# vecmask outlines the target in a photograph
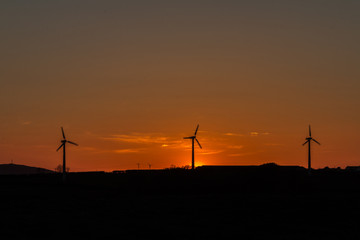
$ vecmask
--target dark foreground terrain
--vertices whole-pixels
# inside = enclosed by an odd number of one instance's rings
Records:
[[[310,177],[303,168],[260,167],[246,168],[208,168],[204,167],[194,171],[178,169],[159,171],[133,171],[114,173],[69,173],[67,184],[61,184],[61,174],[44,174],[13,176],[0,176],[0,221],[2,239],[56,238],[95,239],[111,238],[126,239],[150,239],[155,238],[178,239],[231,239],[235,237],[239,239],[360,239],[360,174],[342,170],[326,170],[313,172]]]

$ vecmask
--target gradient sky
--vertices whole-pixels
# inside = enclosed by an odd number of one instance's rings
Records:
[[[46,1],[9,0],[0,2],[0,163],[16,163],[53,169],[61,163],[62,153],[54,151],[60,145],[62,125],[68,138],[80,145],[67,147],[68,165],[71,171],[130,169],[139,167],[165,168],[171,165],[182,166],[191,164],[191,141],[181,139],[194,133],[196,125],[200,124],[198,138],[204,149],[196,149],[196,164],[221,164],[244,165],[274,162],[278,164],[307,166],[307,148],[300,145],[306,140],[308,123],[312,125],[313,135],[322,145],[313,147],[313,167],[344,167],[348,165],[360,165],[360,90],[360,0],[270,1],[266,0],[250,1],[183,1],[108,1],[78,0]]]

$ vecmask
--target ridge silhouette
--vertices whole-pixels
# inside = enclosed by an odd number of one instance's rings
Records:
[[[328,168],[313,170],[311,177],[307,173],[307,169],[299,166],[280,166],[273,163],[257,166],[206,166],[198,167],[191,171],[179,168],[156,170],[138,170],[116,171],[112,173],[92,172],[68,173],[66,186],[60,180],[61,173],[26,175],[0,175],[0,185],[1,195],[0,202],[2,235],[4,239],[26,239],[34,237],[55,235],[60,238],[78,235],[82,238],[102,239],[120,237],[124,239],[146,239],[160,237],[175,239],[221,239],[225,238],[262,239],[357,239],[359,235],[357,223],[360,212],[359,202],[360,198],[360,168],[334,169]],[[59,229],[65,223],[66,227]]]

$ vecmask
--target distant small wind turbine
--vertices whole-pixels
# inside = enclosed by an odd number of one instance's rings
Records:
[[[199,124],[198,124],[194,134],[194,136],[186,137],[183,138],[186,139],[191,139],[192,141],[192,169],[193,171],[195,166],[194,155],[194,143],[195,139],[196,141],[201,149],[202,149],[202,147],[196,137],[199,126]]]
[[[307,144],[308,144],[308,171],[310,175],[311,167],[311,141],[313,141],[318,144],[320,145],[320,143],[311,136],[311,127],[309,124],[309,137],[306,138],[306,142],[303,145],[303,146]]]
[[[63,169],[63,181],[67,180],[66,179],[66,150],[65,152],[66,143],[68,143],[78,146],[78,144],[71,141],[66,140],[65,134],[63,128],[64,127],[61,127],[63,139],[61,141],[62,144],[60,146],[56,151],[61,150],[59,149],[63,148],[63,167],[62,165]]]

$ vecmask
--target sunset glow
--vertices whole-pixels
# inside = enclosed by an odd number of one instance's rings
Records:
[[[69,171],[107,171],[150,167],[154,169],[191,165],[191,140],[182,138],[192,135],[199,123],[198,139],[204,149],[195,146],[195,165],[255,165],[272,162],[282,165],[307,165],[307,148],[302,146],[307,134],[307,127],[311,123],[314,137],[323,144],[313,147],[313,168],[360,165],[360,133],[359,92],[360,20],[357,2],[322,1],[289,3],[285,1],[270,4],[266,1],[229,1],[203,4],[184,2],[153,3],[149,1],[105,1],[100,5],[95,1],[80,5],[68,0],[53,2],[8,1],[0,4],[2,37],[1,43],[0,134],[0,163],[14,163],[53,169],[61,163],[62,155],[55,151],[61,142],[61,126],[72,141],[80,146],[66,146]]]

